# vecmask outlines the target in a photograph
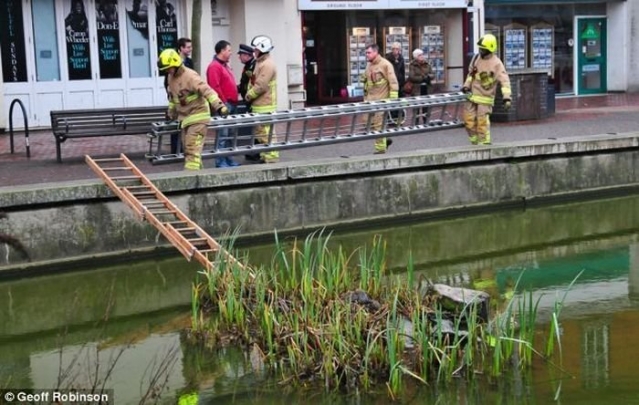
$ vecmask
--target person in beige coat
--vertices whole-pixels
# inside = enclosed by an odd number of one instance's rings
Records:
[[[497,41],[495,35],[487,34],[480,38],[477,44],[479,48],[479,54],[475,55],[470,63],[468,75],[461,90],[468,95],[468,101],[465,105],[463,115],[464,123],[471,145],[491,145],[490,122],[490,117],[493,107],[498,84],[501,85],[501,90],[503,97],[503,106],[506,111],[511,107],[511,89],[509,77],[502,62],[495,53],[497,49]]]
[[[399,84],[392,64],[379,54],[379,48],[377,44],[371,44],[367,46],[365,53],[368,63],[362,78],[364,86],[364,101],[373,101],[398,98]],[[391,141],[384,138],[378,138],[375,142],[375,154],[385,153],[390,145]],[[371,130],[377,131],[381,130],[383,125],[384,112],[374,114],[371,125]]]
[[[256,61],[255,68],[249,81],[247,93],[244,100],[251,105],[252,112],[261,114],[277,112],[277,73],[275,63],[269,54],[274,48],[271,38],[264,35],[258,35],[251,41],[251,45],[254,49],[254,53]],[[254,132],[256,141],[263,144],[269,144],[269,136],[271,136],[270,142],[276,142],[277,140],[275,132],[271,125],[260,124],[254,127]],[[279,161],[279,151],[260,152],[260,163],[275,163]]]
[[[172,49],[166,49],[159,55],[157,63],[160,73],[168,75],[168,85],[167,92],[169,101],[168,106],[167,117],[172,120],[179,120],[184,147],[185,165],[185,170],[199,170],[203,167],[201,154],[207,131],[207,125],[211,118],[211,107],[222,116],[228,115],[229,111],[218,95],[201,77],[197,72],[184,66],[184,62],[176,50]]]

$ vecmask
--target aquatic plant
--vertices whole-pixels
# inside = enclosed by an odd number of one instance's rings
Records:
[[[217,257],[219,265],[215,270],[201,272],[205,279],[194,298],[199,298],[203,304],[194,306],[209,315],[208,319],[194,313],[193,336],[204,336],[217,342],[236,342],[249,347],[258,346],[265,365],[281,374],[283,381],[304,384],[319,383],[329,390],[376,390],[382,385],[393,399],[400,397],[408,381],[423,384],[431,382],[446,383],[460,377],[471,379],[482,374],[495,377],[514,367],[521,369],[530,367],[533,355],[541,355],[533,348],[538,302],[530,294],[511,299],[502,311],[489,321],[480,309],[480,303],[472,300],[459,307],[450,309],[431,288],[416,288],[427,283],[416,280],[411,259],[406,279],[388,274],[385,257],[386,243],[379,237],[374,237],[369,247],[361,247],[349,255],[340,247],[330,247],[329,236],[320,231],[310,235],[303,241],[295,240],[287,246],[275,235],[276,247],[270,266],[257,269],[244,268]],[[225,250],[233,252],[231,244]]]

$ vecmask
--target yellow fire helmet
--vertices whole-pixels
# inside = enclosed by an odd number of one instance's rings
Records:
[[[165,49],[159,55],[157,64],[160,71],[164,71],[168,69],[173,67],[177,68],[181,66],[183,63],[182,59],[176,50],[172,49]]]
[[[485,35],[481,37],[477,43],[480,49],[484,49],[490,52],[490,53],[494,53],[497,49],[497,40],[495,36],[491,34],[485,34]]]

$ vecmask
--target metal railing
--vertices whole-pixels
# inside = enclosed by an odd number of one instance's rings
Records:
[[[233,115],[225,118],[213,117],[208,125],[209,130],[215,131],[214,145],[205,145],[202,158],[220,157],[247,154],[356,141],[384,137],[391,137],[461,127],[463,123],[459,117],[462,103],[467,100],[467,96],[460,92],[456,92],[404,98],[396,100],[387,100],[340,104],[261,114],[250,113]],[[162,140],[164,136],[174,134],[180,130],[177,122],[154,123],[148,158],[153,164],[172,163],[185,159],[181,153],[169,154],[162,154]],[[258,143],[251,128],[257,125],[268,126],[267,143]],[[380,119],[380,113],[384,117],[380,128],[374,128],[375,121]],[[220,138],[223,129],[228,129],[228,137]],[[223,139],[227,146],[217,147]],[[157,149],[153,151],[153,142],[157,142]]]

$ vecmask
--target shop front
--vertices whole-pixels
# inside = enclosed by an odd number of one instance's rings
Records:
[[[28,112],[30,125],[36,127],[49,126],[49,111],[60,109],[122,107],[145,105],[161,105],[166,103],[166,96],[155,63],[159,50],[176,46],[179,32],[185,33],[182,25],[184,10],[183,0],[32,0],[28,2],[20,0],[3,0],[0,10],[0,35],[4,108],[14,99],[20,99]]]
[[[610,38],[608,28],[612,23],[624,25],[625,20],[612,21],[619,13],[609,12],[624,6],[624,2],[557,3],[548,1],[527,2],[519,0],[486,0],[485,9],[485,32],[493,33],[498,39],[499,45],[498,54],[502,59],[508,71],[515,73],[519,70],[534,69],[547,70],[550,82],[554,85],[555,93],[562,95],[578,95],[601,94],[611,90],[625,91],[624,80],[620,80],[617,73],[624,74],[622,69],[615,71],[611,63],[622,67],[626,61],[619,59],[614,50],[609,49],[608,44],[623,42],[623,38]]]
[[[380,53],[389,53],[392,43],[401,43],[401,50],[407,70],[414,49],[423,49],[434,71],[433,91],[455,90],[463,81],[465,57],[470,48],[466,39],[473,30],[469,25],[466,0],[380,0],[352,1],[298,0],[298,7],[302,12],[305,76],[305,84],[308,105],[328,104],[362,100],[363,93],[360,78],[366,67],[365,46],[374,42],[380,46]]]

